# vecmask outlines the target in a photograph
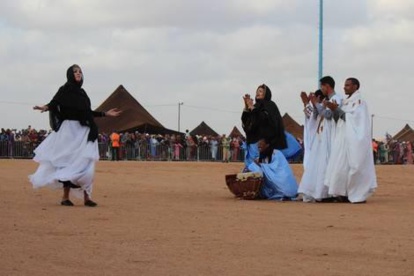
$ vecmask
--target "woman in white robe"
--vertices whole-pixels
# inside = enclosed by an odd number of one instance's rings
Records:
[[[77,65],[72,65],[67,71],[67,81],[59,90],[49,104],[41,106],[35,106],[34,109],[42,112],[49,111],[52,130],[54,131],[34,150],[35,156],[33,160],[39,163],[39,166],[35,173],[29,176],[29,178],[34,188],[47,187],[63,188],[63,197],[61,203],[64,206],[74,206],[69,197],[70,191],[72,188],[77,196],[83,196],[85,206],[92,207],[98,206],[96,202],[92,201],[91,196],[94,176],[95,164],[99,159],[99,155],[97,139],[98,135],[98,130],[93,118],[107,116],[117,116],[121,113],[116,108],[105,112],[95,112],[91,110],[91,105],[90,100],[85,91],[81,88],[83,83],[83,76],[81,68]]]

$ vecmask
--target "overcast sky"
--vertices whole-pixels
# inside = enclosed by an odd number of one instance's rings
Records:
[[[242,95],[246,93],[254,94],[258,84],[267,83],[282,114],[286,112],[299,122],[303,123],[302,106],[299,96],[300,90],[311,91],[317,89],[318,63],[318,0],[250,0],[212,0],[208,1],[182,0],[160,1],[116,0],[1,0],[0,5],[0,88],[0,128],[24,128],[30,125],[36,128],[48,128],[48,116],[31,110],[32,105],[47,103],[66,80],[66,69],[74,63],[81,65],[85,76],[84,87],[96,108],[121,84],[166,128],[178,129],[178,102],[184,102],[181,108],[181,131],[194,128],[203,120],[218,132],[228,134],[235,125],[240,127],[240,114],[243,106]],[[343,93],[343,81],[348,77],[357,77],[361,82],[361,90],[374,117],[374,136],[383,137],[386,131],[394,134],[408,122],[414,127],[414,97],[412,89],[414,35],[414,0],[325,0],[324,75],[332,75],[337,83],[336,92]]]

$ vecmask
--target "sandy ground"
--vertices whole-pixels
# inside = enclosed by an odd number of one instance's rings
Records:
[[[377,166],[379,187],[377,193],[365,204],[309,204],[298,202],[246,201],[234,199],[225,185],[224,175],[239,171],[242,164],[151,162],[99,162],[97,166],[94,198],[100,205],[96,208],[83,207],[81,200],[73,199],[76,207],[59,206],[61,190],[33,190],[26,177],[36,169],[37,164],[29,160],[0,160],[0,275],[226,275],[414,275],[414,166]],[[292,165],[298,180],[302,173],[302,165]]]

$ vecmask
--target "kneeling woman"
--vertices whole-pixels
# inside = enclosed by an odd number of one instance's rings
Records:
[[[258,146],[260,154],[260,158],[250,163],[247,167],[249,171],[262,173],[264,178],[264,184],[261,189],[261,197],[267,199],[288,201],[296,198],[297,194],[298,186],[295,178],[289,164],[281,151],[276,149],[265,138],[258,141]]]

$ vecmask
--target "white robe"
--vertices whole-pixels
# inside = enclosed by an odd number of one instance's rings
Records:
[[[311,162],[311,151],[316,137],[318,133],[318,127],[322,117],[319,115],[315,117],[315,115],[313,111],[313,108],[311,108],[312,112],[309,115],[305,114],[304,135],[304,151],[303,166],[305,170],[308,166],[309,162]]]
[[[372,155],[371,138],[371,125],[370,116],[366,102],[362,99],[359,90],[349,98],[344,100],[342,109],[345,113],[345,120],[340,118],[337,123],[335,138],[325,180],[325,184],[328,188],[328,194],[335,196],[347,196],[350,202],[356,203],[365,201],[374,191],[377,186],[375,168]]]
[[[80,186],[80,189],[71,189],[71,193],[78,197],[83,197],[84,190],[90,197],[92,192],[95,169],[95,164],[99,159],[99,155],[98,144],[96,140],[94,142],[88,141],[89,127],[83,126],[77,121],[71,120],[64,120],[58,132],[52,132],[35,150],[35,157],[32,159],[40,164],[35,173],[29,176],[34,188],[48,187],[55,188],[63,188],[63,184],[58,181],[70,181],[74,184]]]
[[[303,201],[307,202],[311,202],[323,199],[328,197],[328,187],[325,186],[325,179],[328,162],[330,157],[331,147],[335,134],[336,124],[333,118],[325,118],[320,114],[316,116],[312,113],[309,118],[305,117],[304,137],[305,153],[303,165],[304,167],[304,173],[301,180],[298,192],[303,195]],[[336,101],[340,107],[343,99],[341,95],[335,94],[330,100],[331,102]]]

